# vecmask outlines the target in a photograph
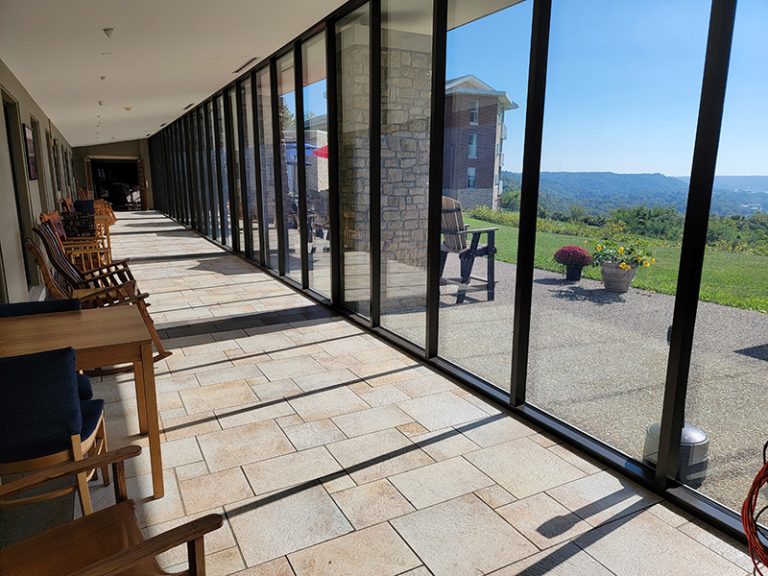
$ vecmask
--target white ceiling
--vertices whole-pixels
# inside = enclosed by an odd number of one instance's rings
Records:
[[[313,25],[342,4],[343,0],[0,0],[0,57],[73,147],[137,139],[160,130],[160,125],[181,116],[186,105],[199,102],[236,77],[232,72],[254,56],[261,60]],[[104,35],[103,28],[115,28],[111,38]]]

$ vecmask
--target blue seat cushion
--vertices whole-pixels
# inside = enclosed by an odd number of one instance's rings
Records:
[[[5,304],[0,304],[0,317],[11,317],[61,312],[72,311],[77,311],[81,309],[80,301],[76,299],[61,299],[57,300],[51,300]]]
[[[91,384],[89,377],[84,374],[78,373],[77,378],[78,393],[80,401],[91,400],[93,397],[93,392]]]
[[[103,400],[97,399],[95,400],[87,400],[80,403],[83,423],[81,434],[81,440],[84,440],[93,434],[104,411],[105,403]]]

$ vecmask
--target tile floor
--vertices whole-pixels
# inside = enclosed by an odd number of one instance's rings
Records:
[[[750,573],[751,564],[743,549],[646,491],[523,422],[514,419],[241,260],[154,212],[121,214],[112,237],[116,257],[128,256],[142,290],[151,293],[152,314],[173,356],[156,365],[167,495],[156,502],[143,498],[151,491],[147,453],[128,466],[130,495],[141,502],[138,513],[149,536],[211,511],[225,514],[224,526],[206,539],[208,570],[212,576],[399,575],[423,576],[504,575],[737,575]],[[95,383],[96,396],[105,398],[111,446],[138,443],[134,389],[129,375],[116,375]],[[185,560],[184,549],[162,555],[163,566],[181,569]],[[110,499],[110,489],[93,488],[97,505]]]

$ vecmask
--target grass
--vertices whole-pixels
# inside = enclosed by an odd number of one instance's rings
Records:
[[[711,302],[738,308],[768,312],[768,257],[745,253],[722,252],[709,248],[706,253],[699,300]],[[680,244],[649,238],[650,248],[657,260],[656,264],[647,269],[639,269],[633,283],[633,287],[666,294],[674,294],[676,290],[680,253]],[[536,239],[535,268],[562,273],[564,267],[553,260],[553,253],[562,246],[572,244],[582,246],[591,252],[594,244],[594,238],[538,231]],[[498,230],[496,234],[497,259],[505,262],[516,263],[519,228],[497,224]],[[586,267],[583,271],[584,277],[596,280],[602,279],[598,267]],[[487,227],[489,223],[465,217],[465,223],[472,228]]]

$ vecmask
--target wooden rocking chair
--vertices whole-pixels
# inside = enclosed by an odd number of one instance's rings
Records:
[[[94,236],[71,238],[67,236],[61,217],[57,211],[41,214],[39,218],[41,223],[49,223],[56,234],[57,240],[68,259],[75,265],[85,270],[109,264],[112,260],[110,243],[103,230],[94,224]]]
[[[187,543],[188,569],[177,576],[205,576],[204,536],[222,526],[224,518],[218,514],[211,514],[184,524],[146,540],[135,516],[135,504],[127,495],[124,461],[141,453],[140,446],[129,446],[81,461],[55,466],[0,486],[0,502],[56,479],[80,473],[89,468],[112,465],[116,500],[116,504],[24,540],[0,549],[0,576],[165,576],[169,574],[160,567],[155,558],[161,553]]]
[[[49,260],[68,287],[71,297],[79,298],[104,289],[114,289],[124,296],[130,295],[135,298],[129,303],[137,306],[152,337],[153,342],[158,352],[154,358],[155,363],[171,355],[171,352],[165,350],[159,335],[148,312],[146,300],[148,294],[140,292],[126,260],[113,261],[111,264],[86,271],[80,271],[67,259],[59,248],[54,238],[55,234],[49,224],[44,223],[32,229],[41,240]]]
[[[464,225],[461,204],[456,200],[443,196],[442,201],[442,228],[443,240],[441,248],[440,274],[442,283],[458,285],[456,304],[464,303],[467,291],[486,291],[488,301],[493,301],[495,297],[495,232],[499,229],[491,227],[487,228],[470,229]],[[460,278],[444,278],[444,271],[447,259],[449,253],[457,254],[460,262]],[[487,259],[487,278],[479,278],[471,275],[475,259],[484,255]],[[480,244],[482,234],[487,234],[487,242],[484,246]],[[469,286],[472,280],[480,281],[480,284]],[[466,239],[471,235],[471,240]]]

